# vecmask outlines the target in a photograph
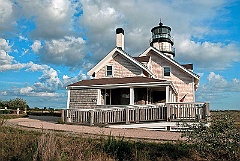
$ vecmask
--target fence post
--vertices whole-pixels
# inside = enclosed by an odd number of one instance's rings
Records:
[[[19,115],[19,108],[17,108],[17,115]]]
[[[64,111],[65,110],[61,110],[61,118],[63,122],[65,122]]]
[[[66,122],[70,122],[68,123],[72,122],[71,113],[71,111],[67,109],[67,118]]]
[[[126,114],[126,124],[130,124],[129,117],[129,108],[127,107],[125,108]]]
[[[204,116],[207,121],[210,121],[210,110],[209,103],[205,103],[205,107],[204,112],[205,116]]]
[[[139,107],[135,107],[135,122],[138,123],[139,123]]]
[[[89,119],[90,123],[89,121],[90,125],[91,126],[92,126],[94,121],[94,111],[93,110],[89,110],[90,114]]]
[[[166,119],[168,123],[170,120],[170,104],[168,103],[166,103],[166,106],[167,110],[166,108],[167,112],[167,118]]]

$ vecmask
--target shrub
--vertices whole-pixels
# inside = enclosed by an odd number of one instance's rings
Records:
[[[238,160],[236,159],[240,157],[240,140],[239,129],[237,129],[233,120],[230,116],[226,115],[218,114],[216,114],[212,119],[210,127],[205,127],[205,122],[201,122],[197,124],[192,125],[189,130],[185,133],[185,135],[190,143],[194,143],[196,145],[196,149],[202,156],[203,157],[209,160]]]

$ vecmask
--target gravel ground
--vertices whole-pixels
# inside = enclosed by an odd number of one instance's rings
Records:
[[[57,122],[60,118],[59,117],[43,116],[30,116],[27,118],[22,118],[12,119],[8,120],[7,124],[9,125],[25,127],[37,129],[51,130],[55,130],[67,132],[71,132],[79,134],[103,135],[109,135],[118,137],[122,137],[136,139],[154,140],[159,141],[173,140],[174,141],[179,140],[183,140],[183,138],[181,138],[181,133],[175,132],[155,131],[151,131],[144,129],[139,128],[129,129],[109,128],[105,127],[87,126],[77,125],[61,124],[57,124]]]

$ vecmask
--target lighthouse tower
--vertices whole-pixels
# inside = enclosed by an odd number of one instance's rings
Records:
[[[160,19],[160,21],[159,26],[157,26],[151,29],[152,35],[152,37],[150,41],[150,46],[151,46],[157,49],[166,55],[173,59],[175,56],[175,48],[173,47],[174,41],[173,43],[173,39],[170,34],[171,30],[172,29],[168,26],[164,26]]]

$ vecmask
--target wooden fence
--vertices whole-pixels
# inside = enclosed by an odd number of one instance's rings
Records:
[[[68,123],[72,123],[92,125],[108,124],[117,123],[126,123],[126,124],[143,122],[152,121],[172,121],[189,120],[204,119],[208,119],[210,115],[209,110],[209,103],[165,103],[167,104],[155,105],[149,105],[117,106],[99,106],[94,109],[66,109],[62,111],[62,118],[64,122]]]
[[[24,110],[20,110],[19,108],[15,109],[17,110],[11,109],[3,108],[5,109],[0,109],[0,113],[3,114],[18,114],[16,115],[22,114],[26,114],[26,110],[22,111]]]

